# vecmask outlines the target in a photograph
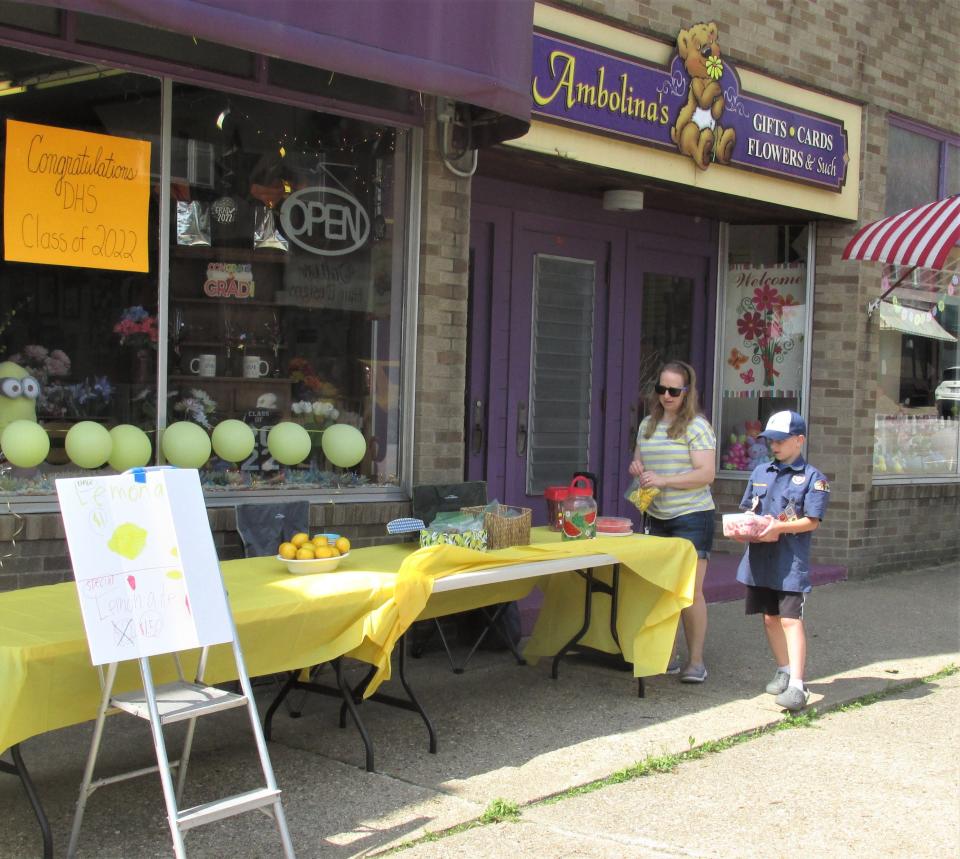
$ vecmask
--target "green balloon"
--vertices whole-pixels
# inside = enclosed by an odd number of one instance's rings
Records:
[[[211,443],[209,437],[202,427],[188,421],[181,421],[168,425],[163,434],[161,444],[163,455],[167,462],[175,466],[185,468],[200,468],[206,463],[210,456],[211,450]]]
[[[322,439],[322,449],[327,459],[336,466],[347,468],[351,467],[359,463],[365,455],[367,447],[362,433],[355,427],[345,424],[335,424],[324,431]]]
[[[236,419],[228,419],[219,423],[214,429],[212,435],[212,447],[217,456],[229,462],[240,462],[246,459],[254,449],[255,439],[253,430],[244,422]]]
[[[7,459],[12,465],[23,468],[31,468],[38,465],[46,459],[50,448],[50,440],[43,428],[34,421],[25,419],[20,419],[12,422],[7,425],[0,436],[0,448]]]
[[[269,431],[267,439],[268,450],[273,458],[284,465],[293,465],[302,462],[311,454],[311,440],[308,432],[303,426],[290,422],[283,422],[276,425]]]
[[[108,462],[111,467],[119,472],[146,465],[150,462],[152,454],[152,446],[149,438],[143,430],[133,425],[123,424],[115,427],[110,430],[113,446]]]
[[[93,469],[98,468],[105,464],[111,455],[113,442],[109,431],[99,423],[92,421],[82,421],[75,424],[68,430],[65,440],[65,448],[68,458],[79,467],[87,469]]]

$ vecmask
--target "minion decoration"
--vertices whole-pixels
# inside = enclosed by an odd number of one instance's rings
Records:
[[[11,421],[26,420],[37,422],[36,404],[40,394],[40,383],[21,366],[11,361],[0,362],[0,436]]]

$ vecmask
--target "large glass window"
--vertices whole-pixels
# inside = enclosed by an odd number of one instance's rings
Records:
[[[50,452],[40,464],[7,463],[0,490],[17,495],[53,493],[53,478],[92,468],[126,467],[149,442],[148,463],[193,460],[208,492],[284,489],[318,490],[397,485],[400,472],[400,364],[405,248],[406,131],[314,111],[177,83],[172,86],[171,138],[161,139],[161,81],[0,47],[0,95],[5,117],[51,129],[50,135],[83,131],[103,136],[107,152],[115,139],[150,143],[149,185],[143,265],[101,269],[66,252],[63,259],[23,262],[6,252],[0,268],[0,361],[11,362],[0,375],[36,378],[40,395],[30,400],[15,382],[1,399],[0,432],[16,417],[37,422],[51,440]],[[96,430],[67,434],[82,421],[116,431],[107,444]],[[163,148],[169,151],[170,186],[160,189]],[[160,212],[168,207],[168,243],[160,249]],[[11,166],[6,122],[2,150],[7,177]],[[5,231],[18,218],[5,195]],[[176,433],[164,439],[165,428],[177,424]]]
[[[804,350],[808,311],[807,278],[808,228],[804,226],[730,226],[728,233],[727,261],[723,291],[720,386],[720,415],[717,424],[721,472],[746,472],[769,456],[766,443],[757,437],[770,414],[785,408],[803,412],[802,394],[805,375]]]
[[[891,118],[888,134],[887,184],[885,212],[889,215],[960,192],[960,137],[897,118]]]
[[[879,318],[879,352],[874,454],[874,476],[881,479],[911,477],[921,478],[958,476],[958,433],[960,425],[960,275],[944,272],[917,270],[909,272],[893,266],[883,273],[883,292],[906,275],[900,284],[881,301],[876,311]]]

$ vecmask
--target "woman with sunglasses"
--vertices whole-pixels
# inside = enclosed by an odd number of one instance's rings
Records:
[[[648,406],[649,413],[639,427],[634,458],[629,467],[629,473],[638,478],[642,487],[655,487],[660,490],[647,509],[647,533],[652,535],[684,538],[693,543],[698,555],[694,602],[681,613],[689,660],[681,671],[681,660],[675,656],[667,669],[667,674],[679,674],[683,683],[702,683],[708,678],[703,654],[707,623],[707,612],[703,592],[703,584],[714,535],[714,503],[710,487],[715,478],[716,437],[708,420],[700,413],[694,368],[682,361],[669,361],[662,366]]]

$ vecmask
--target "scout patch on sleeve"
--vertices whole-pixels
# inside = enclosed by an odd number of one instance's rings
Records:
[[[829,484],[826,480],[822,479],[817,479],[813,484],[813,489],[826,492],[830,492],[830,488]]]

